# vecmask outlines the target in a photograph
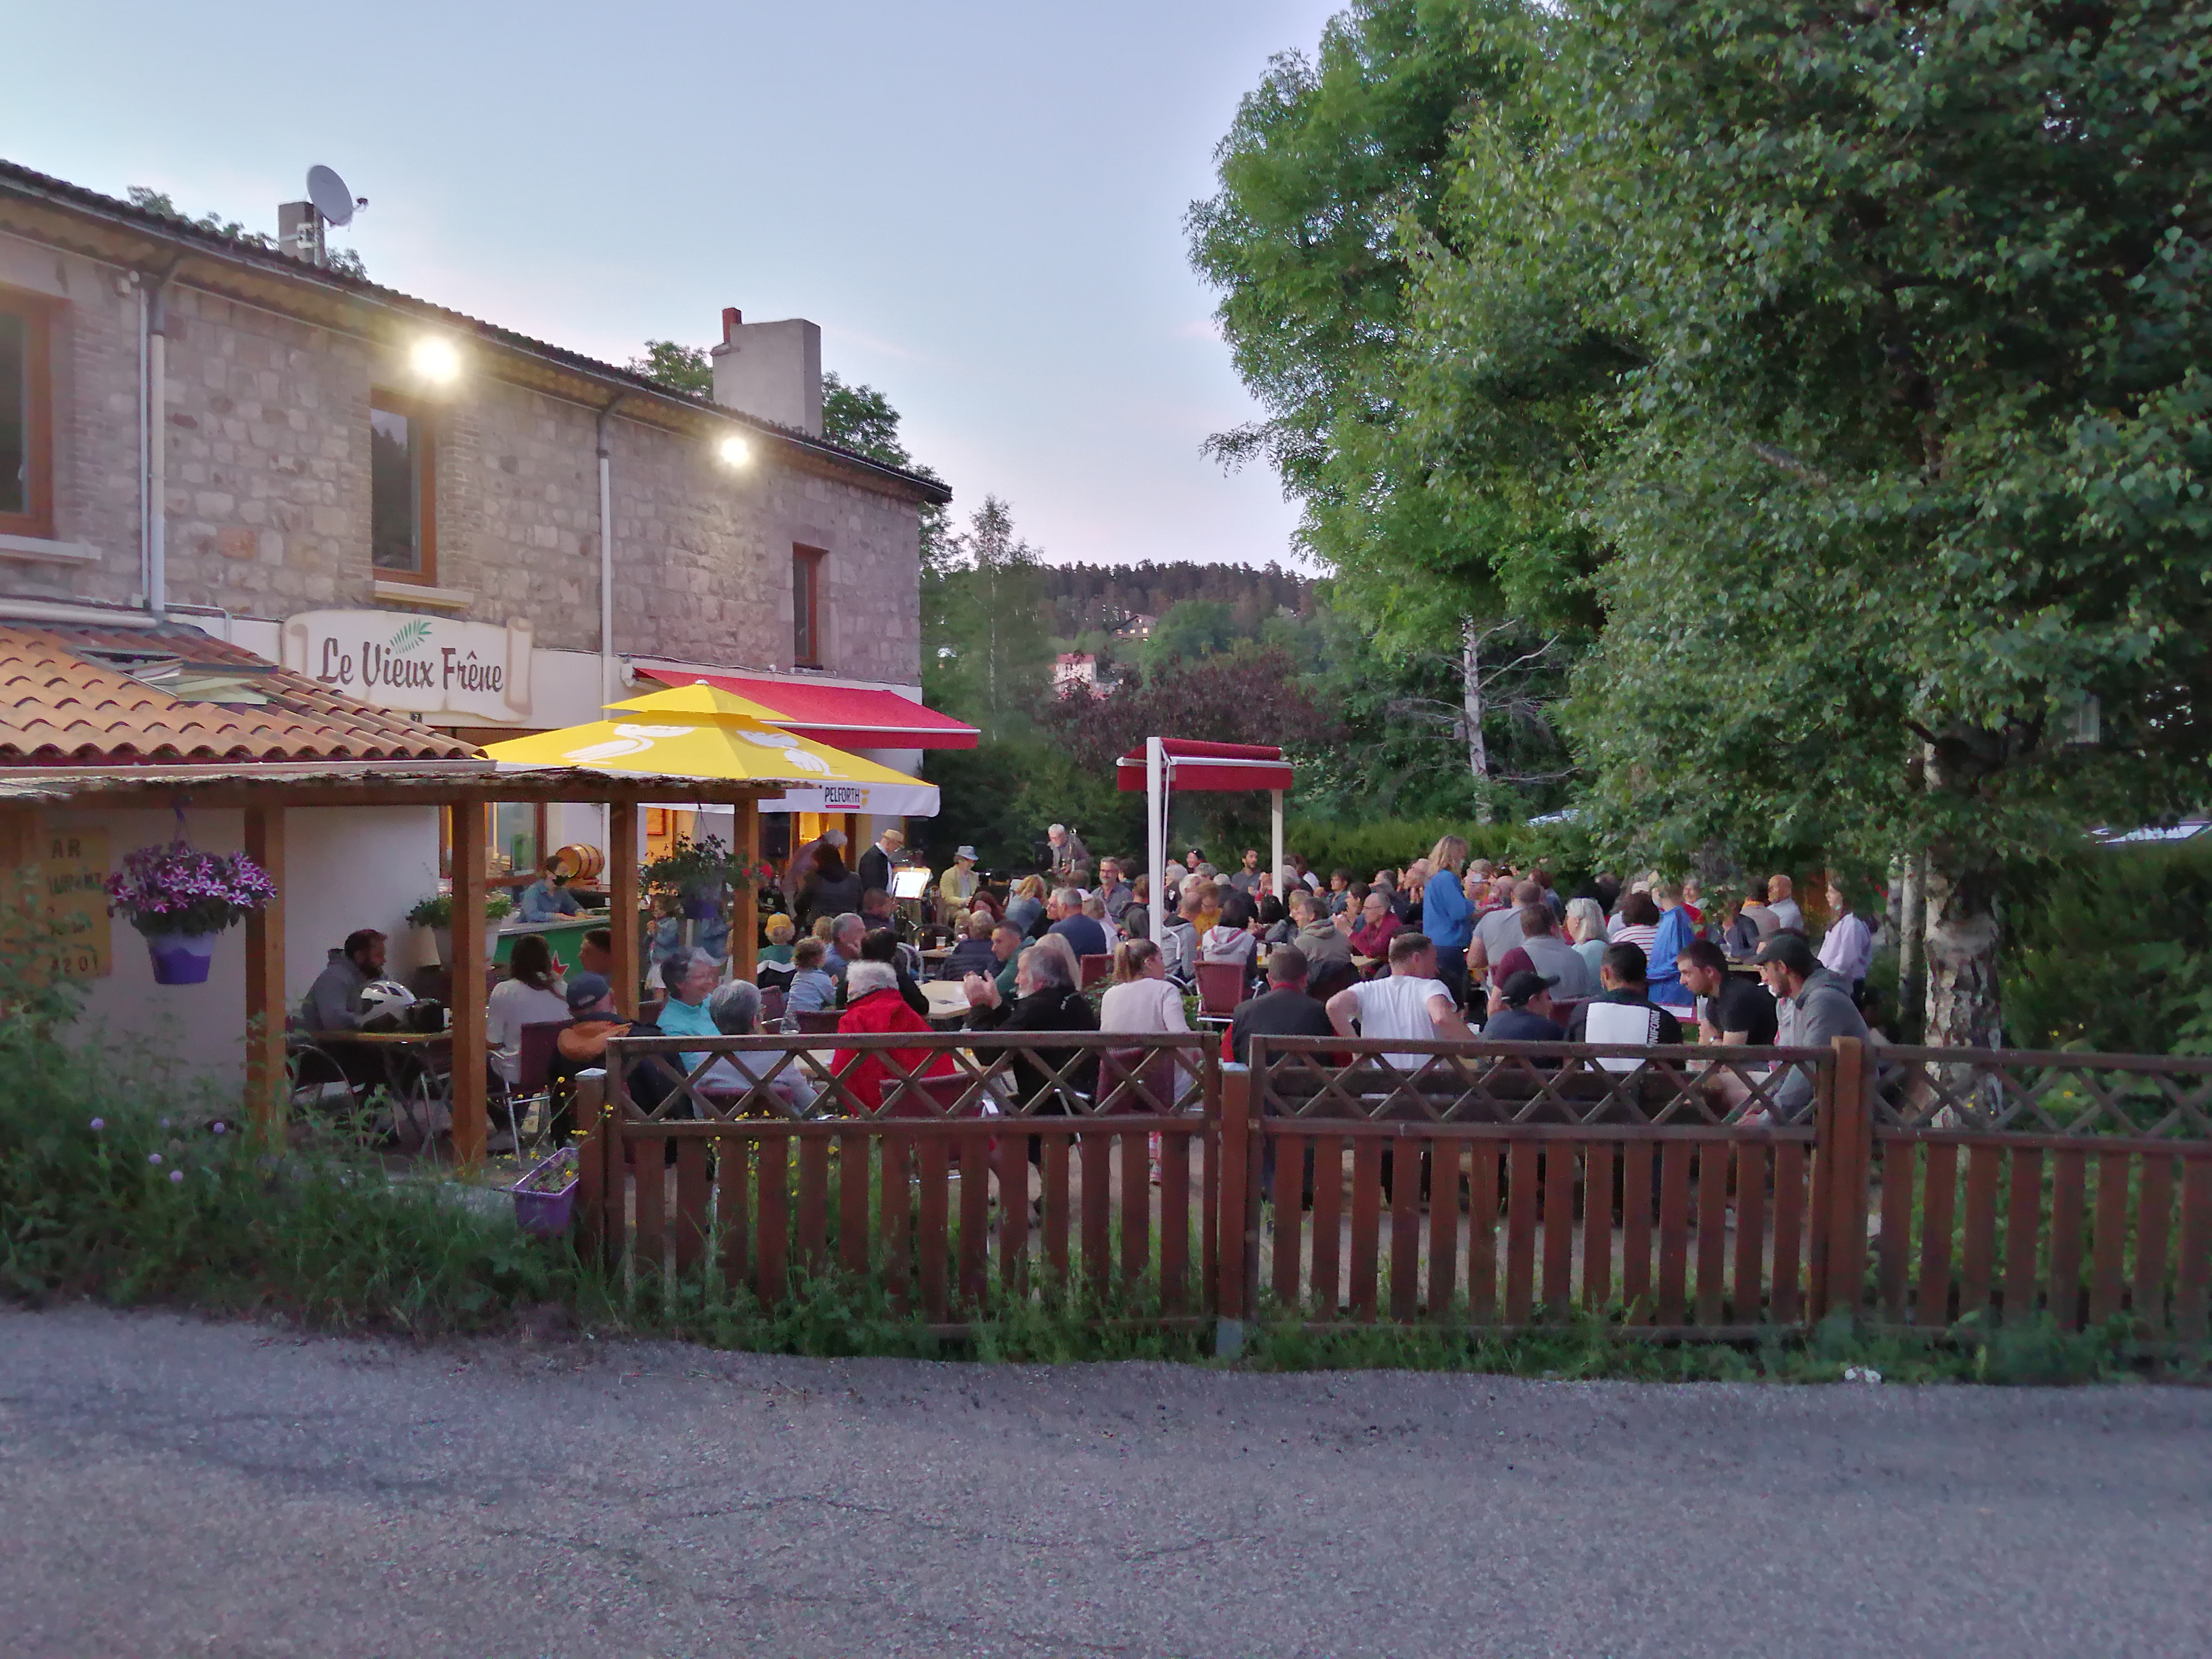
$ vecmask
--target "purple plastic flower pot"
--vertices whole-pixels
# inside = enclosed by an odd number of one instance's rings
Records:
[[[566,1233],[571,1224],[580,1182],[572,1156],[564,1150],[541,1162],[510,1189],[515,1202],[518,1225],[526,1232],[539,1237],[557,1237]],[[567,1160],[570,1177],[565,1186],[555,1192],[526,1190],[528,1182],[543,1170]]]
[[[697,895],[686,895],[680,903],[684,918],[696,921],[712,921],[720,912],[720,901],[714,897]]]
[[[155,981],[163,985],[204,984],[208,979],[217,934],[146,934]]]

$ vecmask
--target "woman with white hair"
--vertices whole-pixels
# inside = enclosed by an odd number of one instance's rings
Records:
[[[775,1073],[766,1091],[783,1111],[803,1115],[813,1103],[817,1091],[802,1070],[797,1056],[779,1072],[775,1069],[782,1056],[774,1050],[737,1051],[721,1055],[704,1075],[703,1085],[716,1090],[731,1089],[751,1092],[772,1073]],[[751,981],[737,980],[723,984],[708,998],[707,1010],[718,1031],[726,1036],[759,1036],[760,989]],[[768,1103],[756,1100],[745,1103],[748,1108]]]
[[[1601,960],[1608,942],[1606,916],[1601,904],[1594,897],[1580,896],[1569,900],[1565,909],[1567,934],[1575,951],[1589,966],[1591,981],[1595,983]]]

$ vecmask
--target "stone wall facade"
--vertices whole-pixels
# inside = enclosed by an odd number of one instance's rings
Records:
[[[170,602],[273,620],[310,609],[409,609],[407,599],[375,592],[370,556],[370,405],[375,390],[399,391],[428,404],[435,456],[435,586],[471,596],[437,612],[495,623],[527,619],[541,647],[599,650],[599,539],[596,410],[502,379],[496,348],[475,344],[457,383],[431,398],[393,349],[190,286],[173,285],[167,306],[167,592]],[[726,466],[699,438],[617,414],[611,422],[617,651],[757,671],[793,666],[793,548],[822,549],[820,667],[836,676],[910,684],[919,680],[918,505],[861,466],[761,441],[746,467]],[[137,299],[123,270],[17,237],[0,236],[0,283],[58,301],[53,331],[56,540],[98,550],[96,562],[0,556],[0,589],[20,597],[133,604],[141,599]]]

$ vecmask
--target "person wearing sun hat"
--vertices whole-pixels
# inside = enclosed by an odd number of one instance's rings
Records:
[[[977,861],[976,849],[971,845],[963,844],[955,849],[953,864],[940,875],[938,885],[942,910],[947,920],[966,907],[973,897],[979,883],[974,869]]]

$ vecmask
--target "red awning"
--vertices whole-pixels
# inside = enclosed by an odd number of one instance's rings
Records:
[[[706,683],[772,710],[784,727],[799,736],[846,749],[966,749],[978,745],[979,731],[890,690],[730,675],[714,675],[656,667],[641,671],[671,686]]]
[[[1162,746],[1167,758],[1167,782],[1171,790],[1222,792],[1288,789],[1292,787],[1293,771],[1279,746],[1212,743],[1193,740],[1164,739]],[[1117,763],[1117,786],[1121,792],[1141,793],[1147,787],[1146,749],[1141,745],[1121,757]]]

